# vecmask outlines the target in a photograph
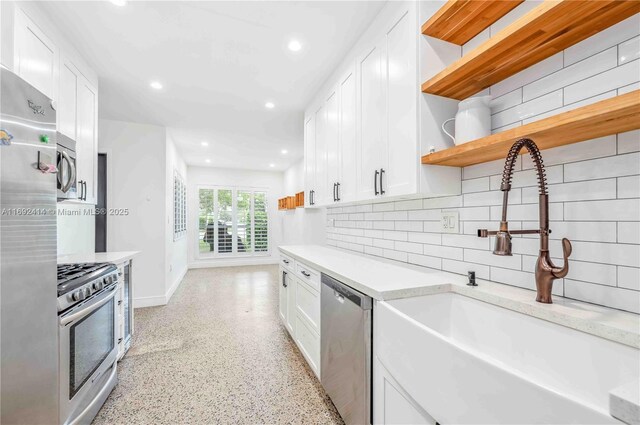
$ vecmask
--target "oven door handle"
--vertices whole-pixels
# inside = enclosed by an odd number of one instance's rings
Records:
[[[68,315],[60,318],[60,326],[64,326],[73,321],[88,315],[88,314],[102,306],[111,300],[116,294],[117,285],[114,285],[109,291],[107,296],[102,298],[87,305],[82,309],[78,311]]]

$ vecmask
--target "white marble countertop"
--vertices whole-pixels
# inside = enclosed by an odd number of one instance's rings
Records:
[[[332,277],[377,300],[387,300],[446,292],[452,292],[467,296],[505,308],[575,329],[636,348],[640,348],[640,316],[630,313],[560,297],[553,296],[554,304],[542,304],[535,301],[535,291],[483,280],[477,280],[478,286],[474,287],[467,286],[466,276],[379,259],[335,248],[314,245],[279,246],[280,251]]]
[[[640,424],[640,380],[635,380],[635,381],[611,391],[610,396],[610,411],[613,416],[628,424],[636,425]]]
[[[105,262],[117,264],[131,259],[138,255],[139,251],[115,251],[111,252],[93,253],[67,255],[57,256],[57,264],[80,263],[90,263]]]

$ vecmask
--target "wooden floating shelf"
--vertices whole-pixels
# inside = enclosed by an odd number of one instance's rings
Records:
[[[421,160],[423,164],[455,166],[462,167],[504,158],[514,142],[525,137],[532,139],[541,150],[574,143],[618,133],[640,129],[640,89],[635,91],[604,100],[509,130],[479,139],[447,149],[423,156]]]
[[[504,0],[500,1],[490,0],[450,0],[442,7],[427,21],[422,26],[422,34],[460,45],[463,45],[524,1],[522,0]]]
[[[296,196],[286,196],[288,197],[280,198],[278,201],[278,210],[291,210],[296,208]]]
[[[304,192],[298,192],[295,196],[295,204],[296,208],[299,208],[304,207],[305,202],[304,199]]]
[[[575,44],[633,15],[640,12],[640,1],[604,0],[595,1],[587,0],[562,0],[558,1],[546,1],[455,62],[437,75],[422,84],[422,92],[462,100],[479,92],[502,80]]]

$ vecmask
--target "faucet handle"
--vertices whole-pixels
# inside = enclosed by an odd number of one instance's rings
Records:
[[[568,259],[572,252],[572,247],[571,242],[566,238],[562,238],[563,251],[564,263],[562,268],[553,267],[552,273],[555,278],[561,278],[565,277],[568,273],[569,269],[569,264]]]

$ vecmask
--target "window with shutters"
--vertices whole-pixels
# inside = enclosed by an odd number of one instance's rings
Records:
[[[173,202],[174,208],[173,222],[174,228],[174,240],[179,239],[185,235],[187,230],[186,219],[186,185],[181,175],[176,171],[174,174]]]
[[[198,252],[200,256],[242,256],[269,255],[269,241],[267,203],[267,195],[265,191],[250,189],[211,187],[201,187],[197,190],[199,195],[198,234]]]

